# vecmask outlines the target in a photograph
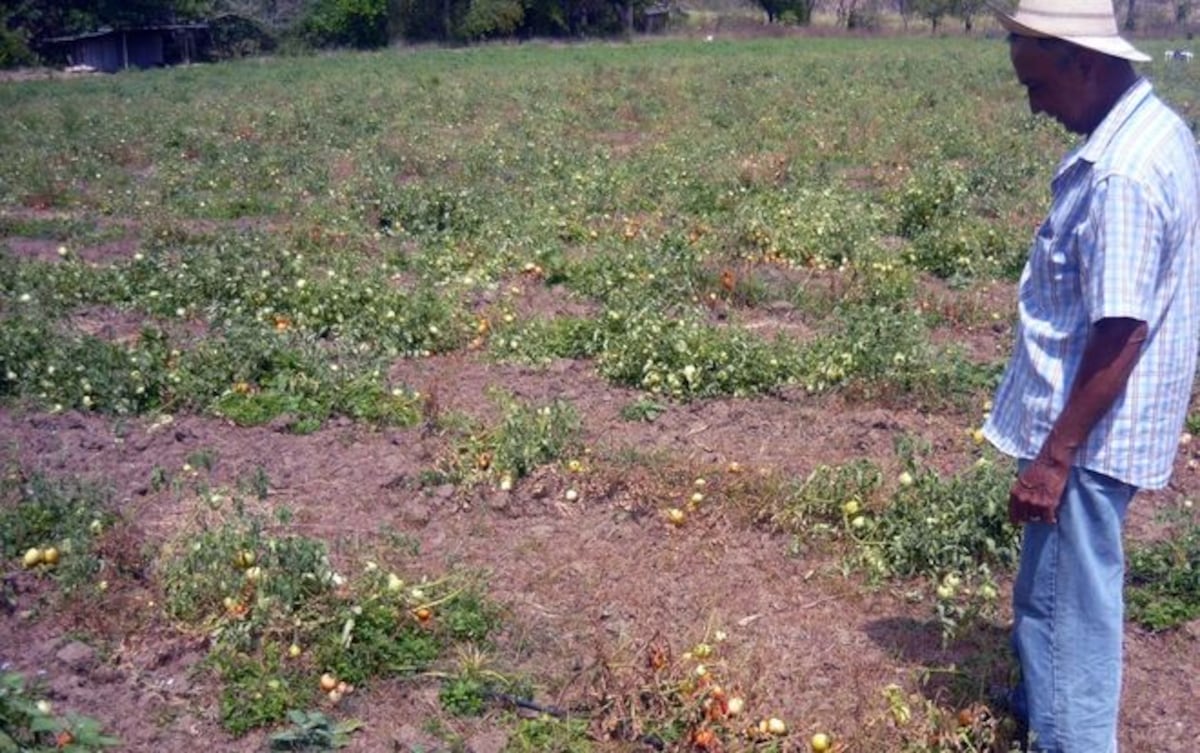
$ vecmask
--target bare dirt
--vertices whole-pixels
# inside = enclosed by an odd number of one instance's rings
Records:
[[[336,420],[311,435],[297,436],[274,427],[238,428],[217,419],[180,415],[170,422],[0,410],[6,460],[26,470],[94,479],[112,488],[131,546],[152,548],[173,537],[187,514],[177,494],[150,484],[156,469],[179,469],[199,452],[213,459],[208,484],[231,487],[261,468],[269,480],[268,506],[293,510],[293,529],[328,540],[336,562],[358,562],[381,546],[380,531],[391,531],[415,541],[432,570],[454,563],[490,572],[490,596],[509,607],[503,654],[537,679],[542,704],[586,711],[604,674],[638,662],[653,643],[677,653],[722,629],[729,636],[720,648],[728,676],[746,695],[754,713],[788,719],[797,751],[816,729],[830,732],[850,751],[898,750],[881,690],[891,682],[939,701],[949,677],[986,687],[1003,664],[1006,617],[945,650],[927,605],[906,601],[903,587],[872,589],[840,572],[836,556],[813,549],[794,553],[791,540],[719,504],[731,460],[750,473],[768,471],[802,478],[817,465],[867,457],[892,472],[895,438],[907,433],[930,441],[938,468],[957,471],[973,459],[967,430],[978,416],[925,413],[794,394],[669,405],[653,422],[628,422],[619,412],[640,395],[605,383],[588,362],[561,361],[544,368],[498,365],[473,352],[396,363],[392,377],[436,396],[439,410],[487,418],[496,409],[488,389],[498,385],[523,401],[569,400],[585,420],[585,470],[542,469],[507,493],[492,489],[420,488],[416,482],[447,450],[446,436],[427,427],[375,430]],[[267,731],[232,740],[219,726],[213,682],[199,667],[206,639],[168,624],[157,607],[153,574],[137,567],[82,609],[54,600],[51,586],[9,566],[13,612],[0,611],[0,662],[43,680],[56,707],[96,717],[131,751],[263,750]],[[1197,627],[1156,635],[1129,625],[1121,738],[1122,750],[1191,753],[1200,737],[1200,631]],[[480,719],[447,718],[438,708],[436,684],[394,680],[359,689],[337,712],[364,720],[350,751],[449,751],[448,731],[477,753],[500,751],[511,728],[496,708]],[[1156,511],[1200,490],[1191,452],[1183,452],[1170,491],[1139,496],[1127,530],[1131,538],[1154,536]],[[678,530],[663,523],[660,510],[685,495],[697,475],[711,479],[710,503]],[[980,327],[950,335],[977,352],[995,353],[1008,335],[982,314]],[[88,325],[124,334],[132,323],[92,312]],[[528,305],[548,311],[565,304],[544,290]],[[991,289],[979,296],[981,312],[1007,297]],[[613,742],[599,750],[644,750],[646,745]],[[575,503],[564,500],[569,485],[581,493]],[[435,735],[428,719],[447,725]]]

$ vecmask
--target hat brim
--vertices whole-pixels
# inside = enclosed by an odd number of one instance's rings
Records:
[[[1069,36],[1045,31],[1021,22],[1003,11],[992,6],[993,13],[1000,24],[1011,33],[1021,36],[1040,38],[1056,38],[1111,56],[1138,62],[1149,62],[1152,58],[1134,47],[1121,36]]]

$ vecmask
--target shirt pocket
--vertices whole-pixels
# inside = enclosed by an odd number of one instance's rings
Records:
[[[1080,286],[1080,255],[1081,237],[1087,231],[1080,227],[1057,227],[1050,218],[1039,229],[1036,234],[1030,259],[1030,275],[1027,302],[1038,310],[1044,312],[1057,310],[1066,303],[1078,300]]]

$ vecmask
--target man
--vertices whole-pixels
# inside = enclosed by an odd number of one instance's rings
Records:
[[[1170,474],[1194,376],[1200,332],[1200,168],[1191,131],[1136,73],[1130,61],[1150,60],[1119,36],[1111,0],[1023,0],[1014,15],[996,14],[1009,33],[1010,62],[1035,114],[1044,113],[1084,139],[1060,164],[1053,179],[1051,212],[1036,234],[1019,286],[1019,319],[1012,357],[996,395],[984,435],[1000,450],[1019,459],[1018,476],[1010,492],[1010,519],[1024,527],[1021,558],[1015,584],[1013,642],[1022,675],[1011,699],[1014,713],[1028,726],[1031,749],[1048,753],[1115,753],[1121,675],[1123,616],[1123,555],[1120,535],[1128,503],[1138,489],[1164,487]]]

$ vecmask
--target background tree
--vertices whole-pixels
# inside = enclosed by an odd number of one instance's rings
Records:
[[[494,37],[511,37],[524,21],[525,9],[520,0],[473,0],[463,19],[459,29],[462,36],[470,40],[478,40]]]
[[[382,47],[388,45],[388,0],[318,0],[301,24],[301,36],[312,45],[318,47],[349,47],[363,49]]]
[[[764,10],[767,16],[768,23],[777,23],[785,19],[797,24],[806,26],[810,24],[817,0],[756,0],[757,4]]]
[[[1191,13],[1193,4],[1192,0],[1176,0],[1174,7],[1174,12],[1173,17],[1175,25],[1179,30],[1185,30],[1187,26]]]
[[[951,13],[955,0],[913,0],[913,7],[916,14],[930,22],[932,33],[937,33],[942,19]]]
[[[953,15],[959,18],[963,23],[965,32],[970,33],[973,31],[974,20],[979,14],[987,11],[986,0],[953,0],[951,11]]]
[[[837,7],[837,23],[849,30],[872,29],[878,27],[882,9],[880,0],[838,0]]]

